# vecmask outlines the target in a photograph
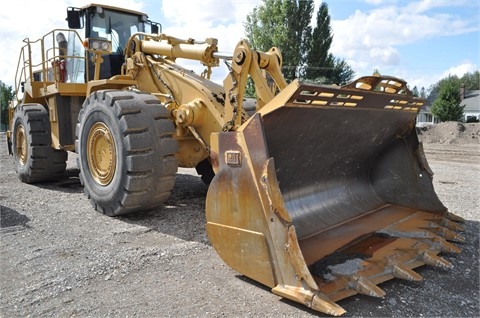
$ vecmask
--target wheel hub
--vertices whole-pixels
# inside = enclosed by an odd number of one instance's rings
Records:
[[[108,185],[114,177],[116,165],[116,152],[114,139],[109,129],[105,124],[100,122],[101,123],[95,123],[90,129],[87,140],[87,158],[89,169],[94,180],[101,185]]]
[[[18,160],[21,165],[25,165],[27,160],[28,154],[27,139],[24,126],[22,125],[18,125],[16,130],[16,134],[15,139],[16,140],[15,147],[16,154],[18,158]]]

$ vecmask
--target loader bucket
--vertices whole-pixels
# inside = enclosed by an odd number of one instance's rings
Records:
[[[423,278],[412,269],[424,265],[451,267],[450,263],[437,255],[442,252],[460,253],[460,249],[450,242],[462,242],[463,238],[456,232],[463,229],[458,223],[463,220],[449,212],[436,196],[432,183],[432,174],[415,131],[415,117],[424,102],[404,93],[405,82],[395,78],[374,76],[362,78],[344,87],[309,85],[294,81],[236,131],[213,134],[211,159],[216,174],[209,187],[206,204],[208,235],[214,248],[227,265],[242,274],[271,288],[273,293],[300,303],[326,314],[337,316],[346,312],[336,301],[359,293],[382,298],[386,294],[378,285],[386,280],[397,278],[417,281]]]

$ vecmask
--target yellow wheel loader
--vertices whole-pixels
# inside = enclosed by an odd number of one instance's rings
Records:
[[[343,87],[307,83],[297,80],[287,84],[281,72],[282,56],[276,47],[265,53],[256,51],[244,40],[240,40],[233,53],[221,53],[216,39],[181,39],[162,33],[160,25],[149,20],[147,14],[115,7],[93,4],[80,8],[68,7],[67,12],[68,29],[56,29],[35,41],[27,39],[20,55],[15,82],[17,97],[12,106],[10,125],[7,137],[20,181],[28,183],[51,181],[62,177],[68,152],[76,152],[84,192],[95,209],[112,217],[160,206],[170,195],[178,167],[196,168],[203,181],[209,185],[206,201],[207,230],[212,246],[225,263],[240,273],[271,288],[273,293],[327,314],[337,316],[345,312],[337,301],[359,293],[377,297],[386,295],[378,284],[396,278],[417,281],[423,278],[412,269],[424,265],[452,267],[440,254],[461,252],[452,242],[462,242],[460,218],[449,212],[435,194],[430,169],[415,130],[415,118],[424,101],[413,96],[402,79],[383,76],[365,76]],[[222,86],[211,80],[212,68],[219,66],[221,60],[229,70]],[[198,60],[206,70],[197,74],[181,66],[177,59]],[[246,107],[245,92],[248,78],[253,81],[256,94],[255,107]]]

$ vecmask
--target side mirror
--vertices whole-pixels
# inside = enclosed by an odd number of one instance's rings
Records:
[[[161,27],[162,27],[161,24],[155,22],[149,21],[147,22],[150,22],[151,28],[151,34],[160,34],[162,32]]]
[[[67,15],[68,27],[72,29],[82,29],[83,27],[83,22],[81,18],[81,9],[72,7],[68,7],[67,10]]]

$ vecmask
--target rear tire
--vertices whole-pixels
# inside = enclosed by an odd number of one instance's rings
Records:
[[[15,169],[20,180],[25,183],[38,183],[58,180],[63,176],[66,168],[67,152],[63,150],[57,150],[51,147],[51,131],[48,113],[44,106],[40,104],[24,104],[16,107],[14,111],[12,141],[13,154],[15,165]]]
[[[168,111],[156,98],[149,94],[128,91],[102,90],[93,93],[84,103],[80,112],[76,132],[76,151],[79,155],[77,161],[80,172],[79,176],[85,193],[96,210],[110,216],[115,216],[157,207],[166,201],[175,183],[175,177],[178,167],[175,156],[177,144],[173,137],[175,129],[173,123],[168,117]]]

